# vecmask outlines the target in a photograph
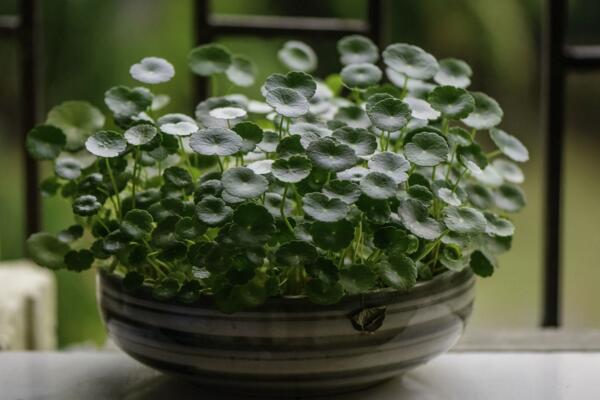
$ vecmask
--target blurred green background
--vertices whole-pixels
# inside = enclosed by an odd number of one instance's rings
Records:
[[[515,218],[517,229],[512,252],[500,258],[502,267],[491,280],[480,280],[476,309],[472,326],[476,328],[535,328],[540,321],[543,238],[543,136],[540,111],[541,29],[543,6],[541,0],[414,0],[388,1],[384,18],[385,44],[401,41],[419,45],[440,58],[451,56],[466,60],[475,71],[472,87],[485,92],[498,100],[505,111],[504,128],[520,138],[531,150],[531,160],[524,168],[527,175],[525,187],[530,205]],[[87,100],[104,109],[103,92],[112,85],[133,83],[128,73],[129,66],[145,56],[154,55],[170,59],[178,73],[173,81],[157,90],[171,95],[172,101],[166,111],[192,112],[194,106],[192,99],[192,79],[186,67],[186,53],[194,46],[192,0],[47,0],[43,2],[43,71],[44,109],[68,99]],[[600,248],[600,236],[596,229],[600,222],[598,171],[600,167],[599,137],[600,74],[570,76],[568,83],[564,232],[564,322],[569,329],[600,328],[597,288],[600,281],[600,267],[596,250]],[[23,231],[23,185],[19,147],[17,65],[16,45],[7,40],[0,40],[0,184],[0,261],[22,257]],[[59,339],[61,346],[82,342],[101,344],[104,338],[95,303],[93,272],[79,274],[59,272]],[[307,15],[364,18],[365,0],[250,0],[213,0],[213,7],[218,13]],[[267,40],[249,37],[234,37],[223,41],[232,51],[250,56],[258,64],[260,79],[283,69],[274,55],[286,38]],[[575,43],[600,43],[600,1],[570,1],[569,40]],[[44,200],[44,229],[55,232],[71,223],[66,203],[58,199]],[[320,55],[319,72],[321,76],[338,71],[340,67],[333,42],[316,37],[307,41]],[[16,11],[16,0],[1,0],[0,15]],[[243,92],[259,99],[258,86]]]

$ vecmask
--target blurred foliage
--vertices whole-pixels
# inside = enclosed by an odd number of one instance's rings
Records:
[[[389,1],[385,2],[384,27],[386,43],[397,41],[413,43],[428,49],[439,58],[451,55],[464,59],[477,71],[472,85],[498,99],[505,111],[505,128],[519,136],[532,151],[532,160],[526,167],[529,207],[515,219],[518,231],[512,252],[502,258],[503,268],[492,281],[480,281],[473,325],[477,327],[528,328],[538,324],[541,293],[543,214],[543,168],[540,108],[541,0],[463,0],[457,1],[421,0]],[[166,58],[174,64],[178,75],[164,89],[173,99],[166,111],[193,109],[193,82],[186,66],[186,54],[194,46],[192,0],[167,1],[163,0],[44,0],[43,4],[44,26],[43,89],[46,108],[67,99],[87,100],[103,108],[102,93],[112,85],[133,83],[128,74],[129,66],[143,57],[153,55]],[[591,223],[600,219],[596,205],[600,190],[595,173],[600,165],[597,136],[584,133],[595,132],[598,99],[600,95],[600,81],[597,76],[570,79],[566,181],[565,244],[566,290],[565,311],[567,326],[600,326],[595,285],[600,277],[594,249],[600,247],[600,239]],[[17,56],[16,46],[3,38],[0,42],[0,139],[0,206],[0,260],[22,257],[23,225],[21,162],[19,150]],[[59,273],[59,335],[61,345],[84,341],[102,342],[104,335],[95,306],[93,274]],[[365,0],[257,0],[242,2],[238,0],[212,1],[218,13],[304,15],[311,9],[310,15],[361,18],[365,16]],[[232,51],[251,55],[259,67],[259,82],[271,73],[283,70],[274,54],[286,38],[270,40],[234,37],[223,40]],[[577,0],[570,2],[570,41],[580,43],[599,42],[598,19],[600,2]],[[339,70],[337,54],[330,51],[332,43],[315,36],[306,40],[320,54],[318,76]],[[44,201],[44,228],[55,232],[66,223],[65,202],[54,199]],[[6,0],[0,3],[0,14],[14,12],[16,0]],[[252,87],[243,93],[258,97],[258,87]]]

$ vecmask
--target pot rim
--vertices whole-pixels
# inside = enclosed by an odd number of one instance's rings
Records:
[[[343,296],[338,303],[330,305],[322,305],[311,302],[306,295],[269,297],[263,304],[241,312],[253,312],[270,311],[272,307],[287,306],[308,308],[318,310],[325,310],[351,304],[384,304],[390,302],[398,302],[427,296],[454,288],[474,279],[474,275],[470,267],[460,271],[446,271],[434,277],[430,280],[419,282],[407,291],[391,288],[380,288],[363,293]],[[161,304],[182,307],[205,307],[209,305],[214,307],[214,295],[204,294],[194,303],[186,304],[175,300],[161,301],[155,299],[151,293],[151,286],[147,284],[143,285],[142,289],[136,292],[128,292],[124,290],[122,284],[123,276],[112,273],[102,268],[98,268],[99,285],[107,285],[120,292],[132,297]]]

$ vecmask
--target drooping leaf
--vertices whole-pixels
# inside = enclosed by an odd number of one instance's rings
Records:
[[[261,142],[263,138],[263,130],[259,126],[252,122],[246,121],[234,125],[233,131],[239,135],[242,139],[242,145],[240,151],[243,153],[248,153],[254,150],[257,144]]]
[[[495,269],[494,262],[490,258],[480,251],[476,251],[471,254],[470,261],[470,266],[474,273],[481,277],[488,277],[492,275]]]
[[[52,269],[58,269],[64,267],[64,257],[70,249],[69,245],[61,241],[54,235],[44,232],[40,232],[31,235],[26,242],[27,253],[32,259],[38,265]]]
[[[380,270],[381,279],[389,286],[400,290],[406,291],[413,287],[416,283],[418,274],[416,266],[412,259],[403,254],[394,254],[385,262],[381,263]]]
[[[105,118],[103,114],[95,107],[89,103],[84,101],[66,101],[52,108],[47,115],[46,124],[59,128],[66,135],[66,143],[65,148],[70,151],[75,151],[82,148],[87,137],[104,126]]]
[[[474,105],[474,109],[467,117],[462,119],[463,123],[468,126],[479,130],[484,129],[489,129],[497,125],[501,122],[503,116],[503,112],[499,105],[495,100],[483,93],[479,92],[470,92],[475,101]]]
[[[515,161],[520,162],[525,162],[529,160],[529,153],[526,147],[515,137],[500,129],[492,128],[490,131],[490,137],[503,154]]]
[[[39,125],[31,130],[27,135],[26,146],[29,153],[32,157],[38,160],[51,160],[57,158],[67,142],[66,137],[62,130],[54,126],[48,125]]]

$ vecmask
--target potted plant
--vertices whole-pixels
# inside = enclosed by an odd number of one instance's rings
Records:
[[[116,86],[105,92],[105,103],[113,117],[107,125],[103,113],[86,102],[66,102],[52,109],[46,122],[30,131],[26,144],[33,158],[52,161],[55,173],[40,184],[43,195],[59,194],[71,202],[76,224],[57,234],[36,233],[27,240],[28,254],[43,267],[81,271],[97,265],[99,303],[109,335],[125,352],[153,367],[227,390],[276,392],[280,394],[327,393],[364,387],[406,371],[449,349],[461,335],[473,303],[475,275],[488,278],[496,268],[496,256],[510,248],[514,227],[506,215],[524,207],[523,174],[515,162],[528,161],[528,151],[519,140],[499,128],[503,113],[497,102],[484,93],[467,91],[472,73],[467,63],[453,58],[437,60],[419,47],[394,43],[381,52],[368,38],[354,35],[338,41],[342,72],[317,81],[311,74],[318,60],[310,47],[298,41],[287,42],[277,56],[292,72],[271,74],[260,88],[265,103],[234,94],[211,97],[197,105],[194,117],[177,113],[159,114],[168,99],[143,87]],[[192,72],[204,77],[226,76],[233,86],[251,86],[256,80],[252,62],[212,43],[192,50],[187,59]],[[175,70],[166,60],[150,57],[130,67],[132,78],[148,85],[167,82]],[[486,147],[477,143],[484,135]]]

